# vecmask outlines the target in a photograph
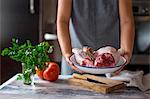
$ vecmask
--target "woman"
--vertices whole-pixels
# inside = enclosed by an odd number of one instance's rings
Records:
[[[75,47],[80,48],[83,46],[89,46],[95,49],[96,50],[101,47],[109,45],[115,47],[116,49],[120,49],[124,51],[125,52],[121,54],[127,59],[128,64],[130,60],[132,55],[132,54],[134,38],[134,25],[132,11],[132,0],[59,0],[58,3],[57,24],[57,32],[58,38],[62,53],[64,57],[64,58],[62,62],[62,74],[70,74],[71,69],[66,69],[70,67],[69,66],[76,70],[80,72],[80,70],[73,66],[73,65],[69,58],[72,54],[72,48]],[[66,60],[69,65],[65,64],[64,60]]]

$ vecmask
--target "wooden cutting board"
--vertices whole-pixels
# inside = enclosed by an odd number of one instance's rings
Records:
[[[86,88],[87,88],[94,91],[106,94],[107,93],[111,92],[115,90],[120,89],[125,87],[125,84],[122,82],[114,80],[109,79],[105,77],[101,77],[93,75],[87,74],[79,75],[81,74],[73,74],[73,78],[68,79],[69,84],[74,85],[80,86]]]

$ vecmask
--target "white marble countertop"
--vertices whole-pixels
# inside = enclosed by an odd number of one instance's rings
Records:
[[[77,86],[69,85],[66,79],[70,78],[72,76],[70,75],[65,75],[67,76],[60,75],[58,80],[55,82],[50,82],[42,80],[40,80],[36,75],[34,82],[35,82],[34,86],[28,85],[24,85],[22,81],[15,80],[17,76],[16,75],[0,86],[0,99],[94,99],[92,98],[97,99],[150,99],[149,94],[145,94],[145,93],[141,91],[136,88],[128,88],[117,90],[111,93],[107,94],[103,94],[91,91],[87,89],[83,88]]]

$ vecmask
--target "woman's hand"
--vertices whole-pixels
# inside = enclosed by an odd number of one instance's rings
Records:
[[[132,54],[129,53],[131,52],[125,52],[125,50],[120,48],[119,50],[118,48],[118,50],[122,57],[123,56],[126,60],[127,62],[126,61],[126,65],[130,62]]]
[[[129,54],[132,52],[127,52],[123,49],[119,48],[121,49],[118,49],[118,51],[121,55],[122,56],[126,59],[126,62],[119,70],[115,71],[114,75],[118,75],[123,69],[125,66],[126,65],[129,63],[131,58],[132,54]]]
[[[76,71],[77,71],[82,74],[84,73],[84,72],[80,70],[80,69],[75,66],[74,65],[72,61],[70,59],[71,55],[67,56],[66,55],[65,59],[69,66]]]

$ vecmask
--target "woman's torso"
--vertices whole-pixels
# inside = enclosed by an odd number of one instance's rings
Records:
[[[79,43],[80,41],[81,46],[89,46],[94,48],[95,50],[101,47],[109,45],[115,47],[115,48],[119,48],[119,37],[120,39],[119,30],[119,17],[118,4],[118,0],[73,0],[71,18],[70,27],[70,31],[73,42],[73,47],[75,44],[77,39],[78,37],[79,42],[76,43]],[[75,37],[76,35],[77,37],[77,38]]]

